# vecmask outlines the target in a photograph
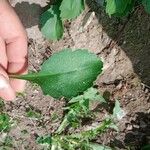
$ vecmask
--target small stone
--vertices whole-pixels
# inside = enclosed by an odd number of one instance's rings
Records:
[[[139,129],[139,125],[133,125],[134,128]]]
[[[145,92],[146,94],[150,92],[149,91],[146,87]]]
[[[131,124],[127,124],[127,128],[125,128],[129,131],[133,129],[133,126]]]
[[[121,81],[117,86],[116,88],[119,90],[123,87],[123,85]]]

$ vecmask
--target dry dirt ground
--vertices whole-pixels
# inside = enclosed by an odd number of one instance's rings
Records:
[[[39,70],[42,63],[49,56],[65,47],[78,48],[86,48],[97,54],[97,55],[103,59],[104,63],[104,70],[102,75],[97,80],[96,84],[100,92],[103,92],[104,97],[112,103],[117,99],[119,100],[123,109],[126,113],[125,117],[118,123],[120,131],[119,133],[113,132],[109,132],[96,140],[97,142],[113,146],[120,150],[120,149],[124,150],[130,148],[132,150],[139,150],[144,145],[150,143],[150,40],[149,42],[150,34],[150,16],[145,13],[141,8],[137,9],[130,17],[121,19],[114,18],[110,18],[104,13],[102,9],[98,7],[91,1],[87,2],[88,7],[86,10],[80,17],[73,21],[65,23],[65,33],[63,39],[57,42],[50,42],[45,40],[42,36],[38,28],[39,20],[39,16],[46,4],[46,0],[12,0],[12,4],[27,29],[29,38],[29,62],[30,70],[35,71]],[[12,150],[39,150],[42,148],[35,143],[35,136],[53,132],[59,125],[61,119],[64,102],[57,101],[48,96],[43,96],[40,88],[35,85],[28,83],[25,93],[21,96],[17,97],[16,101],[10,103],[6,103],[4,110],[6,112],[16,121],[16,123],[8,135],[13,137],[13,145]],[[96,15],[91,17],[92,21],[88,25],[81,28],[85,16],[89,10],[94,11]],[[42,115],[41,119],[32,119],[26,116],[28,109],[34,109]],[[100,114],[95,121],[96,122],[101,120]]]

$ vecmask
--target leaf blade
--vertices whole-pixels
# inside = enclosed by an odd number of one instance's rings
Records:
[[[90,143],[90,148],[91,146],[92,150],[112,150],[110,147],[98,144],[94,143]]]
[[[80,14],[84,9],[84,0],[63,0],[60,7],[61,15],[60,15],[63,21],[64,20],[69,19],[73,19],[80,15]]]
[[[63,25],[63,24],[61,20],[60,15],[59,5],[52,5],[49,9],[42,14],[40,19],[41,29],[42,34],[48,39],[51,40],[59,40],[63,35],[63,30],[64,32]]]
[[[142,0],[142,3],[147,13],[150,13],[150,1],[148,0]]]
[[[50,95],[55,98],[60,98],[62,97],[71,98],[78,95],[81,92],[83,92],[93,85],[93,81],[95,81],[98,75],[102,72],[103,64],[101,60],[94,54],[90,53],[86,50],[76,49],[78,50],[73,51],[70,49],[65,49],[60,52],[55,54],[52,56],[43,64],[40,72],[36,74],[34,72],[33,76],[32,74],[20,76],[13,76],[17,78],[31,81],[40,85],[45,95]]]
[[[131,9],[128,10],[128,6],[129,8],[130,6],[133,2],[132,0],[106,0],[106,14],[107,12],[109,16],[113,15],[120,16],[118,15],[123,15],[124,13],[124,16],[127,12],[125,11],[129,11]]]

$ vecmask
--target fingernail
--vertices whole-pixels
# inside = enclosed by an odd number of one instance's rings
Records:
[[[7,80],[5,79],[3,75],[0,75],[0,90],[5,90],[3,89],[9,88],[9,84]]]
[[[15,100],[15,96],[16,98],[15,93],[14,91],[10,85],[8,80],[2,75],[0,75],[0,97],[5,100],[7,101],[11,101]]]

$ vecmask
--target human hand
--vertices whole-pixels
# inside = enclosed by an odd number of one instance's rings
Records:
[[[20,80],[14,79],[9,79],[9,74],[26,74],[27,72],[27,38],[25,30],[22,25],[18,17],[13,9],[7,0],[0,0],[0,97],[5,100],[10,101],[10,100],[14,100],[16,95],[15,93],[17,92],[21,92],[24,90],[25,82]]]

